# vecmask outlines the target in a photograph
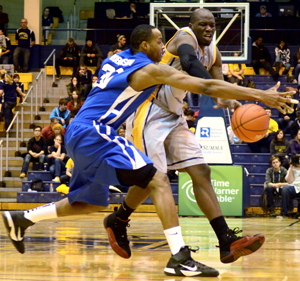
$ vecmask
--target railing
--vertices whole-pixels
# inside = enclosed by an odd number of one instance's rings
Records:
[[[5,187],[5,183],[3,181],[3,140],[0,140],[0,161],[1,159],[0,164],[0,185],[1,187]]]
[[[9,126],[7,130],[6,131],[6,169],[5,176],[7,177],[11,177],[11,174],[8,169],[8,164],[9,152],[8,148],[9,144],[9,133],[12,127],[16,120],[16,149],[15,156],[20,156],[21,154],[19,151],[19,111],[17,111],[14,116],[14,117]]]
[[[73,7],[69,14],[67,21],[67,27],[68,29],[67,34],[67,38],[72,38],[77,39],[77,34],[76,30],[73,34],[73,31],[77,29],[79,26],[79,13],[80,7],[78,7],[77,9],[77,3],[76,5],[77,0],[75,0],[73,4]],[[80,2],[79,5],[80,6]]]
[[[31,86],[28,91],[22,103],[20,104],[21,108],[21,146],[23,147],[27,145],[24,142],[24,105],[27,104],[26,101],[28,97],[33,91],[33,86]],[[30,116],[30,120],[31,124],[30,127],[33,127],[33,98],[31,98],[30,107],[31,107]]]
[[[56,54],[55,56],[56,49],[53,49],[53,50],[46,60],[45,59],[44,66],[44,70],[45,68],[44,74],[45,72],[45,98],[44,102],[49,102],[47,98],[47,90],[46,83],[47,79],[46,78],[47,76],[46,71],[47,73],[46,68],[47,64],[51,57],[53,56],[53,80],[52,87],[57,87],[57,84],[55,82],[55,66]]]
[[[40,103],[41,104],[40,111],[43,107],[43,78],[42,73],[43,75],[44,70],[41,70],[37,76],[36,79],[36,83],[35,100],[36,100],[35,104],[36,109],[35,120],[39,120],[41,119],[39,115],[38,114],[38,93],[40,93],[41,100]],[[39,80],[41,77],[41,84],[40,91],[38,90],[39,84]],[[45,82],[46,84],[46,81]]]

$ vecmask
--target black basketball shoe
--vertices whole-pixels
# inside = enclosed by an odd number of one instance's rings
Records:
[[[116,217],[115,213],[113,213],[106,217],[105,216],[103,223],[108,235],[109,242],[113,250],[120,256],[127,259],[131,257],[131,251],[129,246],[129,242],[127,236],[127,231],[126,227],[127,227],[131,226],[127,223],[131,220],[128,220],[124,221],[117,217]]]
[[[243,231],[236,228],[232,229],[234,230],[228,229],[227,232],[229,233],[220,240],[220,259],[222,263],[230,263],[236,261],[239,257],[244,256],[251,254],[259,249],[263,244],[265,240],[265,236],[262,234],[257,234],[253,236],[248,236],[238,237],[235,235]]]
[[[23,240],[25,232],[26,229],[31,226],[35,224],[34,223],[24,217],[24,212],[22,211],[5,211],[2,215],[5,226],[7,230],[8,235],[11,241],[17,250],[22,254],[25,252],[25,248]]]
[[[190,276],[211,277],[215,277],[219,275],[219,272],[213,268],[207,266],[196,261],[191,258],[191,251],[195,252],[198,250],[194,250],[189,247],[190,246],[186,246],[181,248],[179,252],[175,255],[174,256],[173,254],[164,270],[165,275],[176,276],[187,276],[192,277]]]

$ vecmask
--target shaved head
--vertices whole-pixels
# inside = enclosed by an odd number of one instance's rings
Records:
[[[192,24],[199,20],[199,18],[201,18],[205,16],[210,16],[214,18],[213,14],[208,10],[203,8],[198,8],[200,9],[196,9],[192,14],[190,18],[190,23],[192,23]]]

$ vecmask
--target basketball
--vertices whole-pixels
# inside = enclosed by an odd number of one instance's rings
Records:
[[[254,104],[245,104],[240,107],[234,112],[232,117],[231,122],[232,129],[235,135],[241,140],[245,142],[251,143],[256,142],[263,138],[267,132],[269,127],[269,123],[270,119],[265,110],[261,106]]]

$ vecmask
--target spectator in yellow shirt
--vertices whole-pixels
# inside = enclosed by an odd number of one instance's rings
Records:
[[[269,126],[269,130],[268,131],[264,136],[264,138],[263,138],[257,142],[253,143],[249,143],[248,145],[252,152],[257,153],[270,153],[270,144],[275,135],[279,128],[278,124],[274,119],[270,118]],[[268,116],[271,117],[272,113],[272,109],[270,108],[265,108],[265,110]]]
[[[244,64],[239,64],[235,63],[237,64],[229,64],[228,80],[231,83],[235,85],[241,85],[243,84],[244,76],[244,72],[246,68],[246,65]],[[234,56],[239,56],[239,54],[238,53],[234,53]]]
[[[61,192],[67,194],[69,191],[69,182],[72,176],[72,174],[74,167],[74,163],[72,159],[70,157],[67,162],[65,168],[66,166],[66,175],[63,175],[60,177],[61,185],[57,187],[56,191],[59,192]]]

